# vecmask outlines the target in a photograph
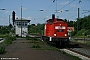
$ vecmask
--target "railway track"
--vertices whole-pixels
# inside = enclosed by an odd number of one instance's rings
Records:
[[[90,58],[90,51],[89,53],[90,50],[89,50],[82,48],[72,48],[74,49],[70,48],[66,48],[69,50],[77,53],[87,57]]]
[[[72,38],[72,40],[85,40],[90,41],[90,38],[85,38],[87,37],[83,38]]]
[[[43,36],[39,34],[29,34],[28,36],[32,37],[41,38]]]
[[[72,42],[68,47],[60,49],[61,51],[65,51],[67,53],[72,55],[77,56],[83,60],[90,60],[90,47],[89,46],[84,44],[78,43],[74,42],[76,43]],[[33,34],[28,36],[32,37],[41,38],[41,35],[35,34]]]
[[[80,51],[76,51],[69,48],[64,48],[66,49],[59,49],[62,51],[66,52],[68,54],[79,57],[80,58],[83,60],[90,60],[90,56],[87,55],[79,52]]]
[[[90,47],[87,45],[80,43],[75,42],[70,42],[72,43],[65,48],[61,49],[59,49],[65,51],[67,53],[72,55],[77,56],[83,60],[90,60]]]

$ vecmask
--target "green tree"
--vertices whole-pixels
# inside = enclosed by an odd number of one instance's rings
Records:
[[[37,25],[33,24],[28,26],[29,30],[29,33],[34,33],[39,34],[43,34],[44,30],[44,25],[46,24],[40,24],[38,23]]]

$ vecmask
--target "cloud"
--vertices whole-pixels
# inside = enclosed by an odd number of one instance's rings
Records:
[[[27,10],[27,8],[22,7],[22,10]],[[21,10],[21,7],[18,9]]]
[[[27,8],[22,8],[23,10],[27,10]]]
[[[22,17],[22,18],[24,18],[24,19],[32,19],[32,17],[29,16],[28,17]],[[19,18],[17,15],[16,18]],[[20,17],[21,18],[21,17]]]
[[[33,17],[28,16],[30,17],[27,17],[27,19],[31,19]]]
[[[45,20],[50,19],[51,19],[51,16],[46,16]]]
[[[17,16],[15,16],[15,18],[20,18]]]
[[[66,4],[70,3],[70,1],[67,1],[59,3],[62,5],[66,5]]]
[[[7,14],[11,12],[9,11],[5,11],[6,14],[7,12]]]
[[[46,16],[46,18],[51,18],[48,16]]]
[[[0,18],[1,21],[2,19],[2,21],[6,19],[2,18]]]
[[[79,7],[76,5],[71,5],[71,7],[75,8]]]

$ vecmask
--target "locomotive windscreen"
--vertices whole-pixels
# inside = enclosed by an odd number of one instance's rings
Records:
[[[65,30],[61,29],[58,29],[57,32],[63,32]]]

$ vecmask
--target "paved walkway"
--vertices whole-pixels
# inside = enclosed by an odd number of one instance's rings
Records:
[[[73,60],[73,59],[67,56],[65,54],[63,54],[57,51],[52,51],[52,50],[37,50],[37,49],[30,48],[33,44],[32,43],[28,43],[28,40],[25,39],[17,39],[16,41],[14,41],[14,43],[8,46],[8,47],[6,48],[7,53],[3,54],[3,55],[0,55],[1,58],[16,58],[16,59],[8,59],[8,60]],[[6,59],[3,59],[6,60]],[[19,58],[17,59],[17,58]]]

